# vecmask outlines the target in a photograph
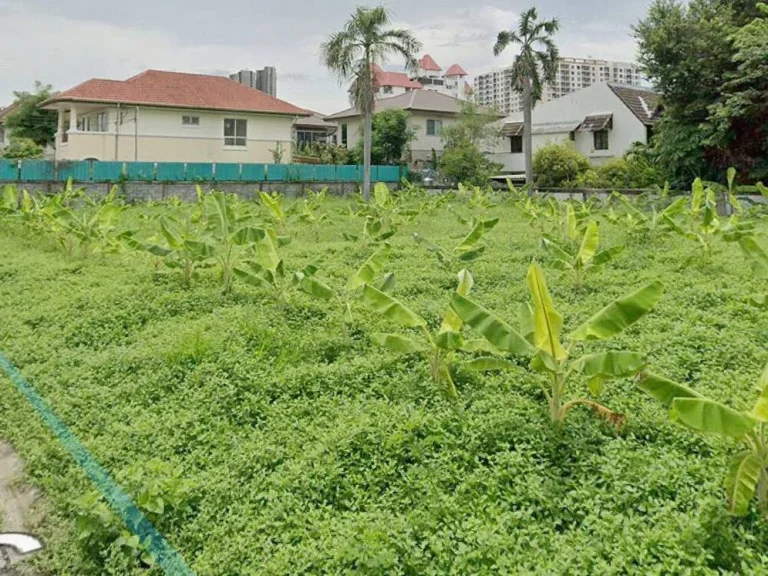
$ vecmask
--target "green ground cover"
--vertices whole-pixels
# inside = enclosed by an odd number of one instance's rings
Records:
[[[735,442],[698,434],[671,421],[665,408],[638,390],[630,377],[606,382],[599,401],[627,417],[620,429],[585,408],[574,408],[561,427],[553,426],[534,373],[522,358],[516,371],[484,374],[469,369],[473,354],[458,352],[450,366],[459,400],[448,398],[419,354],[395,354],[371,341],[373,332],[405,332],[360,302],[346,326],[337,306],[292,289],[279,304],[266,291],[234,279],[232,293],[223,296],[217,269],[203,268],[187,288],[180,270],[157,267],[148,254],[124,249],[115,254],[69,255],[48,235],[9,218],[0,219],[0,347],[96,458],[132,496],[197,574],[671,574],[768,573],[768,528],[753,502],[746,517],[729,517],[723,479]],[[599,212],[601,246],[626,245],[610,263],[588,271],[575,288],[571,274],[554,270],[552,255],[540,248],[541,233],[508,201],[488,206],[458,199],[419,216],[401,219],[385,270],[397,276],[393,294],[437,329],[458,281],[411,233],[452,248],[467,231],[454,212],[500,219],[483,240],[488,250],[466,266],[475,278],[471,297],[503,318],[516,319],[519,303],[529,299],[525,275],[533,258],[542,263],[553,299],[567,327],[575,327],[609,302],[657,279],[665,284],[664,296],[650,313],[611,341],[574,344],[574,353],[630,349],[648,355],[649,368],[737,409],[749,410],[756,399],[755,385],[768,358],[768,310],[750,304],[750,297],[765,291],[736,244],[716,241],[710,258],[695,241],[671,234],[634,235],[625,221]],[[33,562],[43,574],[132,574],[160,572],[142,562],[95,496],[88,480],[5,376],[0,376],[0,433],[24,459],[29,482],[42,488],[47,514],[37,532],[48,544]],[[294,238],[279,251],[291,272],[316,263],[316,277],[340,287],[374,249],[342,236],[362,230],[363,218],[341,214],[350,202],[326,199],[316,213],[330,216],[318,226],[288,216],[281,232]],[[190,206],[129,207],[122,216],[126,228],[158,229],[152,216],[192,211]],[[573,393],[590,396],[586,381],[577,381]],[[768,231],[766,224],[757,222],[756,239]]]

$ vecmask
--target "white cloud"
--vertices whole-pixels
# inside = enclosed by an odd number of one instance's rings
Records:
[[[275,22],[261,21],[262,27],[249,35],[235,35],[225,41],[195,43],[196,39],[183,26],[181,31],[74,18],[37,8],[25,2],[0,0],[0,106],[10,102],[13,90],[31,90],[35,80],[53,84],[56,89],[66,89],[93,77],[126,78],[148,68],[219,74],[249,66],[274,65],[278,68],[278,96],[298,105],[329,113],[347,107],[347,93],[320,63],[320,45],[330,31],[341,26],[347,16],[347,9],[315,26],[296,20],[293,33],[288,17],[274,16]],[[394,25],[411,29],[438,63],[445,68],[457,61],[473,76],[510,62],[513,53],[494,58],[492,49],[497,33],[516,25],[517,13],[485,4],[468,8],[443,9],[423,21],[398,20]],[[628,29],[611,23],[595,22],[575,29],[571,19],[569,26],[564,25],[557,39],[563,55],[632,59],[635,48]]]

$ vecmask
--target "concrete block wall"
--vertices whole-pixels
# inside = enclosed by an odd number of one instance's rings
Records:
[[[278,192],[288,197],[299,197],[308,189],[318,191],[327,186],[331,196],[346,196],[359,192],[360,184],[356,182],[324,182],[304,183],[267,181],[247,183],[237,182],[176,182],[172,183],[127,181],[117,184],[128,202],[164,201],[176,197],[183,201],[195,201],[197,196],[196,185],[198,184],[206,191],[213,189],[227,193],[233,193],[245,199],[254,199],[259,191]],[[54,194],[60,190],[65,183],[55,181],[23,182],[0,182],[0,187],[6,184],[14,184],[20,189],[47,194]],[[115,184],[106,182],[75,183],[76,188],[82,188],[90,195],[95,196],[106,195]],[[398,183],[387,183],[391,190],[399,189]]]

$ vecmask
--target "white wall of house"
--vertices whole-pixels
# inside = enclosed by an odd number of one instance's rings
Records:
[[[536,134],[537,126],[557,123],[578,125],[589,115],[613,114],[612,129],[608,130],[608,142],[609,146],[607,150],[594,150],[594,133],[586,131],[575,131],[574,146],[587,156],[593,165],[598,165],[609,159],[622,156],[635,142],[646,142],[647,136],[646,127],[635,115],[613,92],[607,84],[597,84],[549,102],[540,104],[533,110],[533,152],[550,142],[562,142],[570,139],[570,131],[566,130],[544,134]],[[492,160],[502,164],[504,172],[521,172],[525,170],[523,153],[510,153],[510,137],[504,137],[500,141],[495,153],[489,155]],[[523,115],[521,111],[500,121],[502,125],[508,122],[523,122]]]
[[[233,162],[272,163],[273,159],[271,151],[280,143],[284,151],[282,162],[291,161],[293,116],[139,107],[138,112],[135,106],[108,107],[75,103],[71,106],[80,122],[80,129],[71,124],[69,104],[60,113],[56,152],[58,160],[80,160],[90,158],[105,161],[115,160],[126,161]],[[246,120],[247,134],[245,146],[226,145],[224,135],[224,119]],[[198,118],[185,123],[184,117]],[[118,125],[118,112],[122,120]]]

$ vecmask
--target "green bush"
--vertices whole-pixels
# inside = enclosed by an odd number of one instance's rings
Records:
[[[589,160],[570,143],[550,143],[536,151],[533,157],[533,169],[537,185],[548,187],[567,187],[575,185],[579,177],[583,176],[590,168]]]
[[[10,159],[28,159],[41,158],[43,155],[43,148],[31,140],[26,138],[17,138],[11,140],[10,144],[1,150],[0,151],[0,157]]]

